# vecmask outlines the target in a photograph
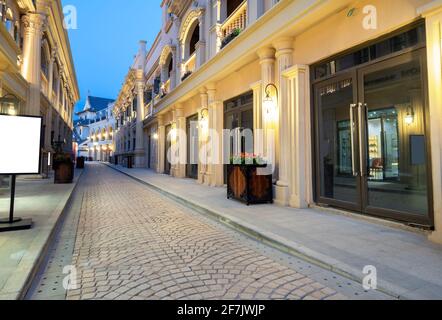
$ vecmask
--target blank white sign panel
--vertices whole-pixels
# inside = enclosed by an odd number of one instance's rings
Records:
[[[5,174],[9,175],[16,174],[38,174],[40,162],[40,147],[42,123],[42,118],[11,116],[0,115],[0,174]]]

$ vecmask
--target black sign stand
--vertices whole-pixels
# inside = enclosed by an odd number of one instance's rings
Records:
[[[11,188],[10,207],[9,218],[5,219],[0,219],[0,232],[16,231],[21,230],[29,230],[32,226],[32,219],[23,219],[18,217],[14,218],[15,195],[16,185],[16,175],[11,175]]]

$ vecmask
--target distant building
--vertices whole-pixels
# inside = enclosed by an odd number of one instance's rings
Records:
[[[14,108],[4,103],[0,107],[0,113],[5,113],[13,115],[22,115],[41,116],[43,120],[43,135],[42,142],[41,171],[43,175],[47,175],[51,169],[49,157],[53,156],[56,146],[60,144],[65,152],[71,153],[71,141],[73,125],[73,107],[79,99],[79,90],[67,31],[63,27],[63,8],[60,0],[49,1],[43,0],[25,1],[11,0],[2,1],[0,3],[0,97],[13,98],[19,102]]]
[[[78,119],[74,121],[74,126],[73,139],[76,144],[77,156],[83,156],[94,161],[109,161],[111,156],[113,155],[114,147],[113,135],[115,128],[115,119],[112,112],[114,107],[114,100],[92,96],[88,96],[84,107],[82,111],[76,114]]]

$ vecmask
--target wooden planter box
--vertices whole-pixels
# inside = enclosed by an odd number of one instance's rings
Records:
[[[258,168],[264,168],[267,166],[249,165],[227,165],[227,199],[235,199],[243,202],[248,205],[252,204],[273,203],[273,192],[272,175],[258,175],[257,172]]]
[[[85,158],[83,157],[79,157],[77,158],[76,167],[78,169],[84,169],[85,165]]]
[[[74,174],[74,166],[73,162],[60,162],[58,163],[54,163],[54,173],[55,171],[54,179],[54,183],[57,184],[68,184],[73,182]]]

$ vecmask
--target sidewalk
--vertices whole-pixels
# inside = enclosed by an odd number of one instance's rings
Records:
[[[31,230],[14,232],[0,233],[0,300],[14,300],[22,298],[30,283],[42,256],[60,217],[83,171],[76,171],[74,183],[66,185],[54,185],[53,179],[39,180],[33,180],[17,179],[16,200],[16,206],[15,215],[25,218],[32,218],[34,224]],[[9,213],[9,192],[1,192],[0,197],[0,215],[7,217]]]
[[[194,180],[173,178],[165,175],[159,175],[147,169],[127,169],[120,166],[109,166],[142,182],[202,213],[209,215],[258,240],[355,280],[362,282],[364,275],[362,269],[370,264],[377,268],[379,290],[401,299],[442,299],[442,246],[430,243],[424,234],[400,229],[357,218],[315,209],[302,210],[271,205],[246,206],[241,203],[226,199],[226,188],[211,188],[197,184]]]

